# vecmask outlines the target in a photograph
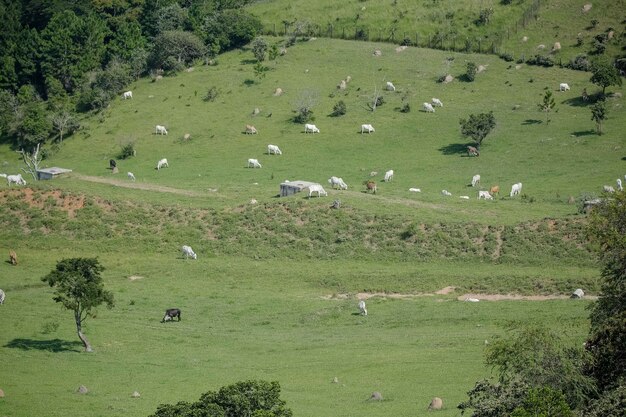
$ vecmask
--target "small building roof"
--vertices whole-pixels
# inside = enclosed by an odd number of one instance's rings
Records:
[[[57,167],[52,167],[48,168],[43,168],[38,170],[37,172],[41,172],[50,174],[55,175],[72,172],[72,170],[70,169],[61,168]]]

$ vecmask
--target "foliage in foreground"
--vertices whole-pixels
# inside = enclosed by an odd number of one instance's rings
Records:
[[[280,386],[278,382],[256,381],[249,380],[240,382],[220,388],[217,392],[210,391],[202,395],[199,400],[193,403],[181,402],[173,405],[169,404],[160,404],[156,412],[149,417],[282,417],[292,417],[292,411],[285,407],[285,401],[280,399]]]

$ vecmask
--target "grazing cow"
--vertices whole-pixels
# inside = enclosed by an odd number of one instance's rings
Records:
[[[623,189],[622,182],[620,178],[619,178],[615,181],[617,181],[617,187],[619,191],[623,191]]]
[[[589,100],[589,96],[586,89],[587,88],[583,89],[583,91],[581,95],[583,100],[583,101],[587,101]]]
[[[365,133],[363,132],[370,133],[375,132],[375,130],[371,124],[362,124],[361,127],[361,134]]]
[[[5,293],[4,291],[0,289],[0,304],[4,304],[5,297]]]
[[[177,322],[181,320],[181,310],[177,308],[171,308],[166,310],[165,314],[161,322],[173,321],[174,318],[177,318]]]
[[[168,132],[165,126],[160,125],[156,125],[155,130],[155,134],[166,135],[168,135]]]
[[[181,247],[182,253],[185,259],[187,259],[190,257],[195,260],[196,258],[197,260],[197,255],[190,246],[184,245]]]
[[[346,183],[344,182],[342,178],[334,176],[331,176],[331,178],[327,180],[331,185],[334,190],[337,187],[342,190],[346,190],[348,187]]]
[[[396,89],[392,82],[388,82],[390,81],[386,82],[386,90],[391,91],[395,91]]]
[[[605,192],[614,193],[615,191],[615,190],[612,186],[604,185],[603,187],[603,191]]]
[[[18,185],[26,185],[26,182],[21,175],[22,174],[18,174],[14,175],[9,175],[6,177],[7,179],[8,186],[10,186],[14,183]]]
[[[479,150],[475,147],[471,146],[467,146],[468,156],[479,156]]]
[[[247,167],[250,168],[261,168],[262,166],[257,159],[250,158],[249,160],[248,158]]]
[[[522,189],[522,184],[521,182],[519,183],[513,184],[510,194],[510,197],[520,194],[520,193]]]
[[[433,113],[435,112],[435,110],[432,104],[425,102],[424,101],[422,108],[424,112]]]
[[[268,155],[274,154],[277,155],[282,155],[282,153],[278,146],[276,145],[269,144],[267,147],[267,151]]]
[[[442,195],[447,196],[451,196],[452,194],[448,191],[444,189],[444,190],[441,191]]]
[[[133,173],[131,172],[127,172],[127,175],[130,180],[134,182],[135,182],[136,179]]]
[[[254,126],[250,125],[246,125],[245,128],[245,134],[257,134],[258,132],[256,128]]]
[[[9,260],[11,264],[15,266],[18,264],[18,260],[16,252],[14,250],[10,250],[9,253]]]
[[[432,100],[431,101],[433,106],[442,107],[443,107],[443,104],[441,100],[437,98],[432,98]]]
[[[310,199],[313,193],[317,193],[319,198],[322,195],[327,196],[327,192],[324,189],[320,184],[313,184],[308,187],[309,188],[309,192],[308,196]]]
[[[559,87],[559,91],[563,92],[564,91],[568,91],[570,90],[570,86],[566,83],[560,83]]]
[[[122,97],[124,100],[127,99],[132,99],[133,97],[132,91],[127,91],[123,93]]]
[[[166,158],[164,158],[158,161],[156,169],[159,170],[164,167],[168,167],[169,169],[169,165],[168,162]]]
[[[479,201],[481,198],[487,200],[493,200],[493,198],[491,194],[487,191],[479,191],[478,196]]]
[[[471,183],[472,187],[475,187],[480,184],[480,176],[481,175],[477,174],[473,176],[472,179]]]
[[[367,312],[366,305],[364,300],[360,300],[358,304],[358,307],[361,315],[367,316]]]
[[[109,163],[110,165],[110,169],[113,170],[117,165],[115,160],[114,159],[110,159]]]
[[[385,173],[384,180],[386,182],[388,182],[393,180],[394,172],[393,170],[389,170]]]
[[[304,133],[310,133],[308,132],[315,133],[320,133],[319,129],[313,124],[305,124],[304,131]]]
[[[371,180],[370,180],[366,182],[365,183],[366,187],[366,191],[370,191],[370,190],[374,193],[372,194],[376,194],[377,190],[377,186],[375,181]]]
[[[490,194],[495,195],[493,194],[498,194],[499,196],[500,188],[498,185],[495,185],[489,188],[491,189],[489,190]]]

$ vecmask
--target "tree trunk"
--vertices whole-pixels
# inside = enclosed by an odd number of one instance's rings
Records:
[[[83,344],[86,352],[93,352],[93,350],[89,342],[85,336],[82,332],[82,321],[80,317],[80,313],[79,312],[75,312],[75,318],[77,330],[77,333],[79,338]]]

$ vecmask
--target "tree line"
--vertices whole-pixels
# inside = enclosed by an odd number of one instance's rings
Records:
[[[196,60],[208,60],[222,52],[243,46],[251,41],[262,29],[261,22],[242,8],[252,0],[103,0],[88,2],[73,0],[0,0],[0,19],[5,25],[0,34],[0,137],[6,137],[15,148],[30,150],[49,140],[63,141],[63,137],[79,127],[78,114],[104,109],[118,93],[136,79],[149,74],[178,72]]]

